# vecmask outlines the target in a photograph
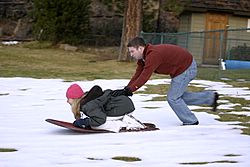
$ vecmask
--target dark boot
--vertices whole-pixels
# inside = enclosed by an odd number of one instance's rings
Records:
[[[212,105],[212,111],[215,112],[216,112],[218,104],[217,102],[219,98],[219,95],[216,91],[214,94],[214,101]]]
[[[199,121],[198,121],[194,123],[183,123],[183,126],[190,125],[198,125],[199,123]]]

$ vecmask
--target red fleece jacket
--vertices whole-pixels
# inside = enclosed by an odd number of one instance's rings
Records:
[[[127,86],[132,92],[136,91],[138,89],[146,83],[150,78],[153,72],[160,74],[164,74],[169,75],[173,78],[184,72],[191,64],[193,59],[192,55],[185,49],[180,47],[176,45],[166,44],[154,45],[148,44],[144,49],[143,55],[143,59],[141,59],[137,61],[137,66],[135,74],[133,76]]]

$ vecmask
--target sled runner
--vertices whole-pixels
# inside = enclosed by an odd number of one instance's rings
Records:
[[[108,130],[95,129],[87,128],[80,128],[76,127],[71,123],[53,119],[48,119],[44,120],[52,124],[63,127],[63,128],[70,129],[70,130],[82,133],[116,133]],[[160,130],[154,124],[150,123],[143,123],[145,126],[145,128],[139,129],[129,129],[123,128],[118,132],[128,132],[145,131],[149,131]]]

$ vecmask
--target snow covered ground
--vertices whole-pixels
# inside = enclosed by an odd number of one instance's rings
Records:
[[[74,119],[68,104],[66,103],[65,92],[67,88],[73,82],[64,82],[58,79],[5,78],[0,78],[0,102],[1,106],[0,115],[0,148],[14,148],[19,151],[13,152],[0,152],[0,167],[32,167],[36,166],[40,167],[44,166],[49,167],[77,167],[81,166],[108,167],[114,166],[127,167],[131,166],[154,167],[186,167],[190,166],[219,167],[250,167],[250,136],[244,135],[240,135],[241,131],[228,123],[216,121],[217,116],[202,112],[195,113],[201,123],[197,126],[181,126],[181,123],[165,101],[160,102],[146,101],[157,95],[135,94],[132,98],[136,106],[135,117],[143,122],[151,122],[156,124],[161,130],[148,132],[135,132],[111,134],[89,134],[85,135],[73,132],[53,125],[45,122],[45,119],[50,118],[73,122]],[[246,88],[236,88],[221,82],[217,82],[194,80],[192,84],[198,86],[206,87],[207,90],[215,90],[222,94],[234,97],[242,97],[250,101],[250,90]],[[114,89],[121,88],[127,84],[128,80],[96,80],[76,82],[81,85],[84,90],[88,90],[95,84],[99,85],[104,89]],[[128,156],[141,158],[143,161],[131,162],[127,162],[111,159],[115,156]],[[159,80],[149,80],[148,84],[158,84],[167,83],[170,81],[161,79]],[[207,161],[208,164],[193,165],[189,164],[185,165],[180,163],[202,163]],[[224,104],[219,108],[229,108],[235,104]],[[190,106],[191,109],[198,108],[198,106]],[[249,112],[243,112],[243,114],[249,115]],[[229,163],[234,161],[238,163]]]

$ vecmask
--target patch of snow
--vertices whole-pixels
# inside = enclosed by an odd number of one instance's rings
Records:
[[[5,45],[15,45],[19,43],[18,41],[3,41],[2,44]]]
[[[104,167],[121,166],[132,167],[136,166],[147,167],[173,167],[194,166],[192,165],[181,165],[180,163],[198,162],[231,161],[236,161],[239,163],[212,163],[205,166],[216,167],[224,166],[231,167],[245,167],[250,165],[250,137],[246,135],[242,135],[239,126],[233,124],[236,122],[220,122],[215,120],[219,116],[202,112],[194,112],[198,118],[200,123],[198,126],[183,126],[166,101],[146,101],[157,95],[136,94],[132,96],[136,109],[133,114],[138,119],[143,122],[148,122],[155,123],[161,130],[148,132],[135,132],[112,134],[94,134],[86,135],[75,133],[63,128],[55,126],[46,122],[45,119],[50,118],[73,122],[74,119],[69,106],[66,102],[65,91],[72,82],[65,82],[59,79],[6,78],[0,78],[0,94],[5,94],[0,97],[1,108],[0,115],[0,148],[16,148],[18,152],[0,153],[0,167],[27,167],[40,166],[53,167],[100,166]],[[235,97],[243,97],[250,100],[250,94],[249,90],[233,87],[224,83],[199,80],[194,80],[193,84],[206,86],[207,90],[217,90],[220,94]],[[114,89],[123,88],[128,82],[128,80],[95,80],[93,81],[81,81],[75,82],[82,86],[85,91],[90,89],[94,85],[99,85],[104,89]],[[141,158],[143,161],[133,162],[126,162],[110,159],[115,156],[131,156]],[[164,84],[169,83],[169,80],[150,80],[147,84]],[[234,154],[240,156],[226,157],[225,154]],[[218,107],[229,107],[227,103]],[[197,106],[190,106],[191,108],[200,108]],[[88,159],[93,158],[97,160]]]

